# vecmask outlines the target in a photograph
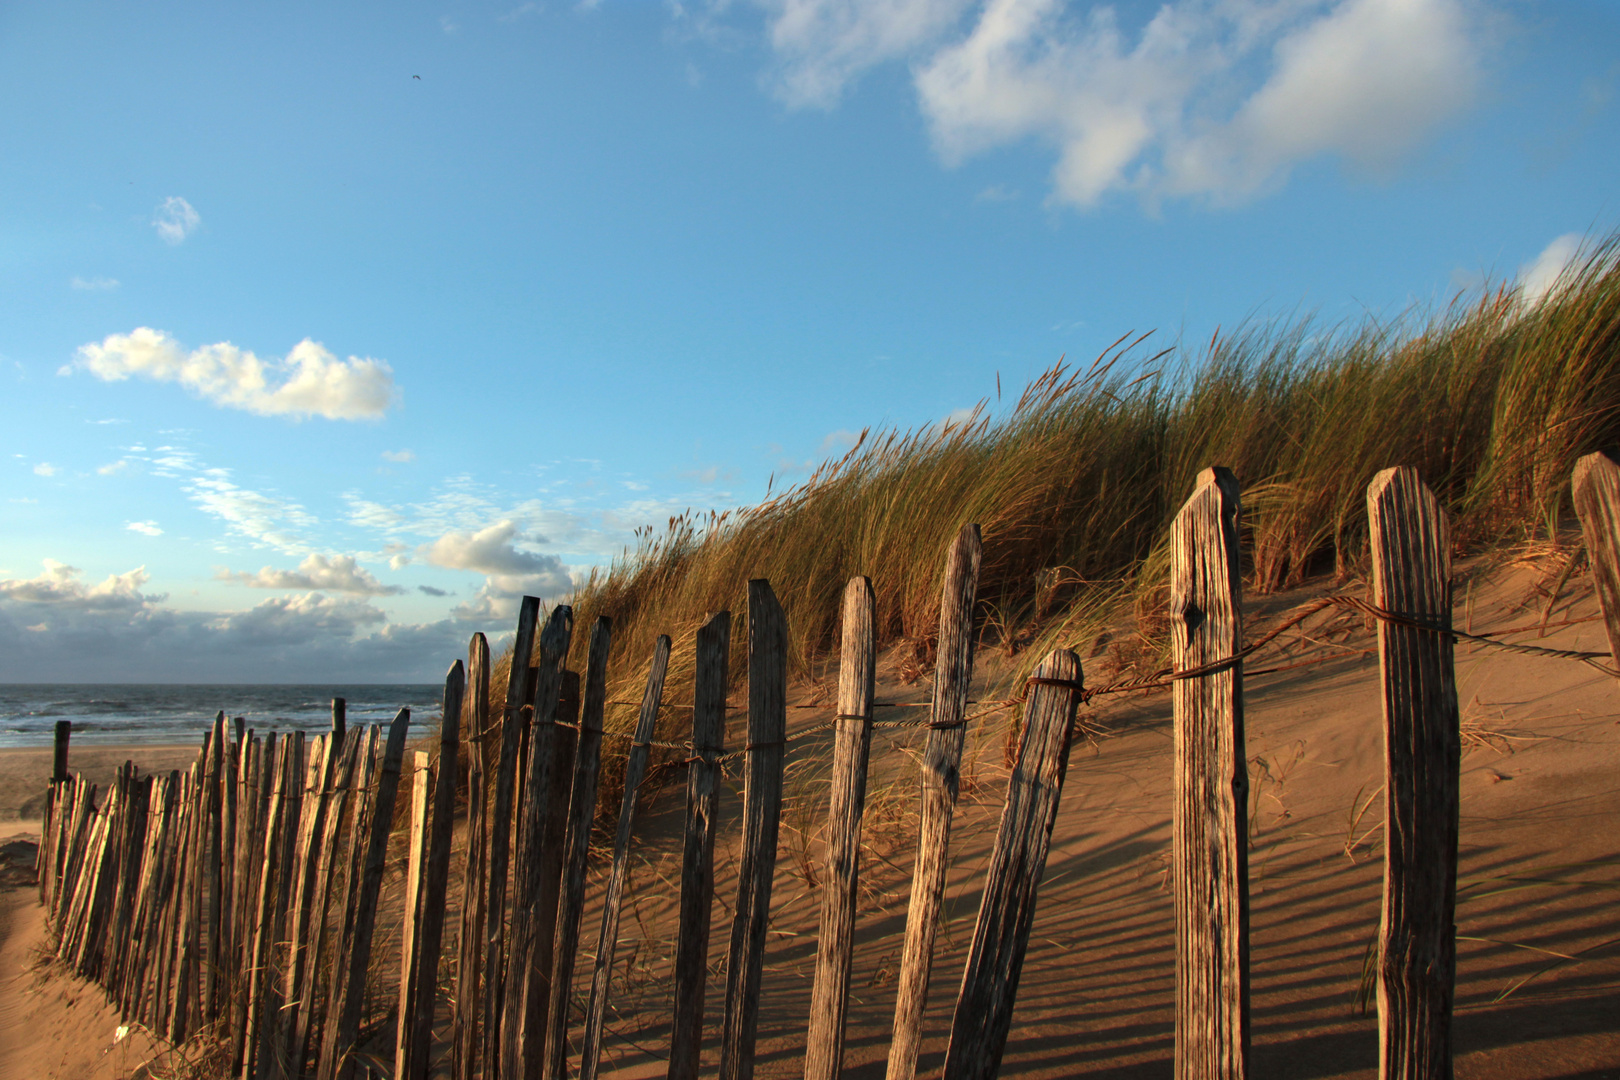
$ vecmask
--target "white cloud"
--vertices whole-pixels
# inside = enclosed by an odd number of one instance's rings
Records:
[[[31,579],[0,579],[0,601],[19,602],[31,605],[47,605],[59,609],[97,612],[138,610],[150,601],[162,601],[163,596],[148,597],[140,591],[150,578],[143,566],[119,575],[111,575],[99,584],[87,585],[80,579],[80,569],[56,560],[45,559],[43,574]]]
[[[515,22],[528,15],[538,14],[541,9],[534,1],[530,0],[511,9],[505,13],[496,16],[497,21],[505,23]]]
[[[382,584],[376,577],[359,565],[353,556],[343,555],[327,556],[313,552],[303,560],[296,571],[280,570],[266,566],[256,573],[220,571],[216,578],[255,588],[322,590],[369,596],[397,595],[405,591],[402,586]]]
[[[155,537],[164,534],[162,530],[154,520],[126,523],[125,529],[148,536]]]
[[[389,462],[399,464],[405,464],[413,462],[415,458],[414,452],[408,449],[403,449],[398,451],[383,451],[381,454],[382,459]]]
[[[776,91],[789,105],[827,108],[836,104],[849,84],[865,70],[882,62],[907,57],[951,28],[972,5],[973,0],[765,0],[771,16],[770,39],[783,64],[776,74]]]
[[[255,543],[300,556],[310,554],[311,546],[304,536],[305,531],[318,524],[318,519],[300,504],[277,496],[240,487],[231,478],[232,470],[205,466],[189,451],[174,446],[161,446],[152,452],[155,456],[148,458],[152,475],[180,480],[182,489],[201,510],[225,522],[229,532],[246,538]]]
[[[70,285],[74,290],[93,291],[108,291],[118,289],[121,283],[116,279],[104,277],[84,278],[75,275],[70,281]]]
[[[1113,4],[1080,5],[1063,0],[757,0],[769,10],[777,93],[792,106],[831,106],[862,71],[885,62],[906,61],[937,152],[949,166],[1001,146],[1035,138],[1057,153],[1052,178],[1054,201],[1090,207],[1112,191],[1131,191],[1149,203],[1168,197],[1198,197],[1221,203],[1245,199],[1283,183],[1296,163],[1331,154],[1361,169],[1385,170],[1477,98],[1483,54],[1479,6],[1466,0],[1168,0],[1139,27],[1127,26]]]
[[[306,338],[281,359],[264,360],[225,341],[187,352],[172,338],[163,332],[140,326],[130,334],[112,334],[102,342],[81,346],[72,365],[64,366],[58,374],[69,374],[76,368],[87,370],[103,381],[122,381],[136,375],[153,381],[179,383],[211,403],[264,415],[321,416],[330,419],[380,419],[398,397],[388,363],[373,358],[340,360],[322,345]]]
[[[200,216],[187,200],[178,196],[169,196],[157,208],[152,223],[158,234],[164,241],[172,245],[179,245],[200,226]]]
[[[127,458],[123,458],[97,468],[97,474],[105,476],[115,475],[127,469],[131,461]]]
[[[42,462],[33,466],[33,472],[37,475],[44,477],[51,477],[56,475],[60,471],[58,467],[52,464],[46,462]]]
[[[509,591],[537,588],[555,592],[568,589],[572,583],[559,557],[519,550],[514,543],[526,541],[515,522],[502,521],[475,532],[450,532],[420,550],[421,557],[430,564],[451,569],[473,570],[486,575],[503,589]]]
[[[1521,303],[1528,308],[1539,304],[1556,289],[1566,272],[1578,267],[1578,260],[1582,246],[1581,234],[1567,233],[1556,238],[1531,262],[1520,268],[1517,282]]]

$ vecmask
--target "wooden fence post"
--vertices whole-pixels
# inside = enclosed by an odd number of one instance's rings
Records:
[[[273,766],[267,754],[264,768],[274,772],[274,784],[265,821],[261,868],[257,876],[258,888],[252,925],[254,929],[252,950],[249,959],[242,1047],[240,1054],[242,1080],[252,1080],[255,1074],[255,1062],[260,1050],[259,1030],[265,1023],[265,989],[270,980],[270,958],[275,938],[272,922],[278,856],[282,847],[287,790],[293,783],[290,764],[291,738],[284,738],[277,744],[267,742],[267,747],[276,752]],[[177,828],[183,829],[185,802],[182,798],[177,815]]]
[[[1572,478],[1573,502],[1580,521],[1590,567],[1603,614],[1614,665],[1620,666],[1620,466],[1604,453],[1593,453],[1581,458],[1574,468]]]
[[[787,628],[784,613],[767,579],[749,581],[749,734],[746,752],[742,847],[738,898],[728,951],[726,1009],[722,1032],[719,1080],[751,1080],[753,1075],[760,988],[779,831],[785,750]]]
[[[525,1077],[537,1073],[549,1003],[550,945],[555,927],[556,875],[546,867],[560,864],[545,847],[546,817],[553,801],[552,783],[556,777],[554,757],[557,744],[556,714],[563,680],[563,666],[572,643],[573,611],[567,604],[554,607],[539,638],[539,663],[531,670],[534,706],[529,713],[528,736],[520,752],[518,822],[514,861],[509,954],[509,971],[501,1032],[504,1074]],[[542,972],[539,960],[543,954],[547,965]]]
[[[620,921],[620,908],[628,867],[629,850],[639,786],[644,776],[659,709],[672,643],[668,636],[660,635],[657,640],[633,740],[628,754],[624,778],[624,791],[594,964],[584,1030],[579,1080],[595,1080],[600,1056],[604,1017]]]
[[[960,761],[965,739],[965,713],[973,672],[973,613],[983,549],[979,525],[964,525],[950,547],[943,581],[931,720],[921,771],[921,821],[898,984],[894,1027],[887,1067],[887,1080],[914,1080],[935,941],[946,881],[950,831],[958,790]]]
[[[1386,753],[1385,871],[1379,961],[1380,1076],[1392,1080],[1449,1080],[1452,1074],[1451,1023],[1455,974],[1455,901],[1459,808],[1460,731],[1453,665],[1453,640],[1443,632],[1451,628],[1450,548],[1446,517],[1414,468],[1394,468],[1379,473],[1368,488],[1373,604],[1385,611],[1435,627],[1438,632],[1381,620],[1378,627]]]
[[[485,938],[482,1073],[486,1078],[499,1076],[502,1014],[505,998],[505,968],[506,886],[511,854],[511,828],[521,723],[520,716],[539,613],[539,598],[524,596],[521,602],[502,720],[500,756],[495,778],[495,793],[489,821],[485,910]]]
[[[358,888],[350,886],[355,905],[352,937],[346,962],[340,966],[343,988],[339,1007],[328,1012],[319,1075],[322,1080],[345,1080],[353,1074],[354,1063],[351,1052],[357,1038],[376,916],[378,896],[381,886],[410,713],[402,707],[390,725],[369,821],[365,860]]]
[[[1074,722],[1082,691],[1080,662],[1073,652],[1060,649],[1049,653],[1036,668],[1030,686],[1017,761],[1012,774],[953,1022],[943,1073],[944,1080],[994,1080],[1010,1030],[1019,977],[1033,923],[1038,886],[1043,873],[1064,782]]]
[[[805,1080],[838,1080],[842,1065],[859,877],[860,850],[875,690],[875,596],[869,578],[851,578],[843,594],[840,675],[828,816],[826,877],[822,886],[816,969],[813,983],[804,1074]]]
[[[338,860],[338,838],[346,804],[348,804],[360,748],[360,738],[348,738],[340,717],[335,716],[331,738],[338,760],[336,771],[330,776],[323,814],[323,833],[319,840],[319,859],[315,874],[315,894],[311,901],[311,927],[298,997],[300,1004],[288,1052],[289,1061],[293,1062],[297,1076],[302,1076],[309,1049],[310,1032],[316,1015],[318,975],[331,899],[331,887]]]
[[[69,745],[72,727],[71,721],[60,720],[55,722],[54,735],[53,772],[52,779],[53,784],[64,783],[72,779],[68,769]]]
[[[725,731],[731,613],[725,610],[708,616],[696,635],[692,751],[689,762],[678,931],[674,962],[674,1010],[667,1080],[697,1080],[700,1061],[713,890],[713,853]]]
[[[443,701],[439,752],[421,903],[421,923],[418,931],[416,993],[412,1021],[409,1080],[425,1080],[428,1073],[446,903],[458,762],[459,724],[465,687],[465,670],[460,660],[456,660],[447,675]],[[407,1079],[396,1072],[396,1080]]]
[[[595,815],[606,696],[606,681],[611,639],[611,619],[600,615],[592,628],[569,809],[568,827],[555,934],[548,1016],[545,1034],[542,1076],[547,1080],[567,1080],[568,1013],[585,893],[590,828]]]
[[[1178,1080],[1243,1080],[1248,1074],[1250,1035],[1249,1012],[1247,822],[1248,781],[1244,734],[1241,661],[1233,659],[1242,646],[1238,481],[1228,469],[1217,467],[1205,470],[1173,523],[1170,598],[1172,667],[1179,671],[1210,667],[1209,673],[1173,682],[1174,743],[1172,872],[1177,924],[1176,949],[1177,984],[1175,1074]]]
[[[465,739],[468,764],[468,801],[462,915],[458,946],[456,1022],[452,1076],[457,1080],[474,1080],[481,1057],[477,1043],[485,895],[483,885],[486,851],[484,808],[488,793],[485,782],[486,745],[489,710],[489,657],[487,640],[482,633],[474,633],[469,643],[468,670],[468,690],[464,704],[467,734]]]
[[[349,970],[359,921],[361,892],[376,801],[373,792],[378,788],[379,744],[380,726],[368,724],[355,740],[357,747],[356,773],[353,782],[354,797],[348,825],[348,841],[346,845],[342,920],[334,943],[332,963],[328,966],[320,1050],[316,1075],[324,1080],[331,1080],[341,1063],[332,1049],[351,975]]]
[[[409,848],[402,912],[400,956],[400,985],[395,1033],[394,1076],[399,1080],[404,1080],[411,1075],[412,1015],[416,999],[416,981],[420,973],[416,962],[421,914],[421,886],[428,828],[430,779],[429,753],[417,750],[413,755]]]

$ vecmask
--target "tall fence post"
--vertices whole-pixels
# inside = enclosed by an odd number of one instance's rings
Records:
[[[1620,466],[1602,452],[1585,455],[1577,462],[1572,475],[1573,502],[1580,521],[1588,559],[1604,618],[1611,651],[1616,664],[1620,666]]]
[[[949,838],[958,789],[960,761],[965,740],[965,715],[973,668],[973,614],[983,546],[978,524],[964,525],[949,548],[943,581],[931,720],[921,768],[921,816],[899,977],[894,1026],[887,1067],[887,1080],[913,1080],[921,1039],[921,1029],[948,866]]]
[[[416,983],[420,973],[417,961],[420,922],[422,913],[421,892],[423,865],[425,857],[430,805],[429,796],[431,779],[430,756],[426,751],[415,751],[412,756],[412,797],[409,815],[409,838],[400,941],[400,980],[394,1052],[394,1077],[404,1080],[413,1073],[411,1058],[411,1019],[416,999]]]
[[[511,832],[514,791],[521,734],[521,712],[539,612],[539,598],[524,596],[521,603],[501,726],[500,755],[495,778],[495,790],[489,821],[485,910],[485,939],[482,1073],[486,1078],[499,1076],[503,1007],[505,1002],[506,908],[506,886],[511,854]]]
[[[786,736],[786,674],[787,628],[783,611],[767,579],[749,581],[749,733],[746,747],[742,847],[737,900],[727,961],[727,987],[719,1072],[720,1080],[750,1080],[753,1076],[760,989],[779,832]]]
[[[54,727],[54,746],[52,783],[59,784],[67,782],[71,777],[68,769],[69,751],[72,723],[68,720],[57,720]]]
[[[1019,978],[1034,918],[1038,886],[1044,870],[1065,777],[1074,722],[1082,691],[1080,662],[1072,651],[1060,649],[1049,653],[1037,667],[1031,680],[1017,762],[1014,766],[954,1017],[943,1073],[944,1080],[995,1080],[1009,1033]]]
[[[465,670],[460,660],[456,660],[447,675],[443,699],[439,749],[421,895],[416,961],[416,995],[410,1019],[410,1077],[396,1076],[396,1080],[426,1080],[437,996],[437,979],[444,928],[458,761],[460,715],[465,688]]]
[[[482,633],[474,633],[469,641],[468,684],[464,707],[466,719],[465,750],[468,762],[468,799],[462,913],[458,945],[453,1076],[457,1080],[475,1080],[479,1059],[478,1030],[485,893],[483,887],[486,853],[485,803],[487,798],[485,770],[489,704],[489,654],[487,640]]]
[[[1248,779],[1243,716],[1241,649],[1241,585],[1238,482],[1229,469],[1207,468],[1171,527],[1172,561],[1170,589],[1171,664],[1178,672],[1204,668],[1206,673],[1173,681],[1174,742],[1172,876],[1176,913],[1176,973],[1175,1074],[1178,1080],[1242,1080],[1247,1077],[1250,1041],[1247,822]]]
[[[667,1080],[697,1080],[700,1062],[714,878],[713,854],[721,773],[720,758],[724,753],[731,613],[723,611],[708,616],[696,635],[691,758],[688,762],[687,795],[678,927],[674,963],[674,1008]]]
[[[1377,474],[1367,493],[1372,557],[1372,603],[1387,613],[1423,624],[1426,629],[1381,618],[1378,630],[1386,753],[1385,871],[1379,957],[1380,1076],[1389,1080],[1449,1080],[1452,1074],[1451,1027],[1455,972],[1455,902],[1459,807],[1460,734],[1451,637],[1450,547],[1446,517],[1414,468],[1394,468]]]
[[[573,780],[570,795],[566,840],[554,940],[548,1018],[546,1024],[542,1076],[547,1080],[567,1080],[569,1005],[585,895],[591,825],[595,815],[606,697],[606,682],[611,640],[611,619],[599,615],[591,632]]]
[[[668,636],[660,635],[657,639],[633,739],[626,762],[621,809],[615,839],[610,875],[605,896],[584,1029],[579,1080],[595,1080],[600,1057],[603,1027],[620,922],[620,910],[628,870],[629,850],[640,784],[644,776],[661,700],[672,644]]]
[[[828,814],[827,873],[822,887],[816,970],[813,982],[804,1074],[805,1080],[837,1080],[842,1066],[859,878],[859,863],[875,690],[875,597],[870,579],[856,576],[847,585],[843,595],[840,675]]]

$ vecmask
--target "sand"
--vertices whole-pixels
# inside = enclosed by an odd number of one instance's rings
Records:
[[[1591,1080],[1620,1073],[1620,684],[1581,664],[1461,647],[1456,658],[1465,734],[1462,774],[1456,1073],[1462,1079]],[[1377,929],[1381,875],[1380,802],[1357,814],[1381,783],[1382,741],[1375,654],[1366,628],[1316,630],[1312,620],[1294,658],[1352,649],[1351,656],[1248,681],[1248,747],[1255,806],[1251,852],[1254,1075],[1281,1078],[1368,1078],[1377,1075],[1376,1017],[1355,1005],[1363,959]],[[1170,828],[1169,702],[1163,695],[1114,702],[1088,714],[1096,733],[1074,749],[1002,1076],[1169,1077],[1173,1056],[1173,908],[1165,886]],[[110,1043],[116,1021],[93,988],[26,968],[40,930],[31,890],[13,884],[0,900],[0,1076],[123,1076],[141,1054]],[[910,867],[913,731],[876,737],[868,825],[876,844],[865,860],[845,1074],[853,1080],[882,1077]],[[622,1079],[663,1076],[657,1049],[668,1039],[668,960],[678,873],[679,796],[673,788],[641,814],[602,1071]],[[782,835],[761,1016],[758,1077],[800,1075],[816,933],[817,813],[788,813]],[[930,999],[921,1076],[938,1070],[1006,781],[998,729],[978,730],[954,838],[954,869]],[[1600,621],[1557,624],[1597,612],[1589,585],[1577,574],[1548,613],[1546,589],[1562,562],[1539,562],[1473,572],[1471,615],[1460,602],[1458,620],[1484,631],[1548,620],[1547,637],[1516,636],[1555,647],[1608,650]],[[0,752],[0,818],[24,809],[49,770],[48,751]],[[86,749],[74,751],[73,766],[111,771],[128,755],[147,769],[188,763],[196,748]],[[721,831],[711,963],[720,961],[730,932],[725,905],[735,888],[735,831]],[[1249,599],[1253,626],[1323,590]],[[713,1071],[724,978],[711,984],[705,1070]],[[903,686],[885,663],[878,700],[925,697],[927,685]],[[817,764],[796,753],[788,791],[817,791]],[[725,791],[723,830],[735,830],[738,786]],[[594,947],[595,910],[584,921],[584,950]],[[601,858],[593,862],[591,898],[602,890]],[[591,965],[583,955],[576,979],[582,991]],[[800,711],[795,728],[823,718]],[[1007,662],[987,651],[980,668]]]

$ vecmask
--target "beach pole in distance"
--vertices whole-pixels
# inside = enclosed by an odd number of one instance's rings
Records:
[[[332,737],[331,743],[333,756],[341,749],[346,729],[346,699],[341,697],[333,697],[331,701],[331,725]]]
[[[65,782],[69,779],[68,764],[69,743],[72,725],[70,720],[59,720],[55,722],[53,772],[52,781],[54,785]]]

